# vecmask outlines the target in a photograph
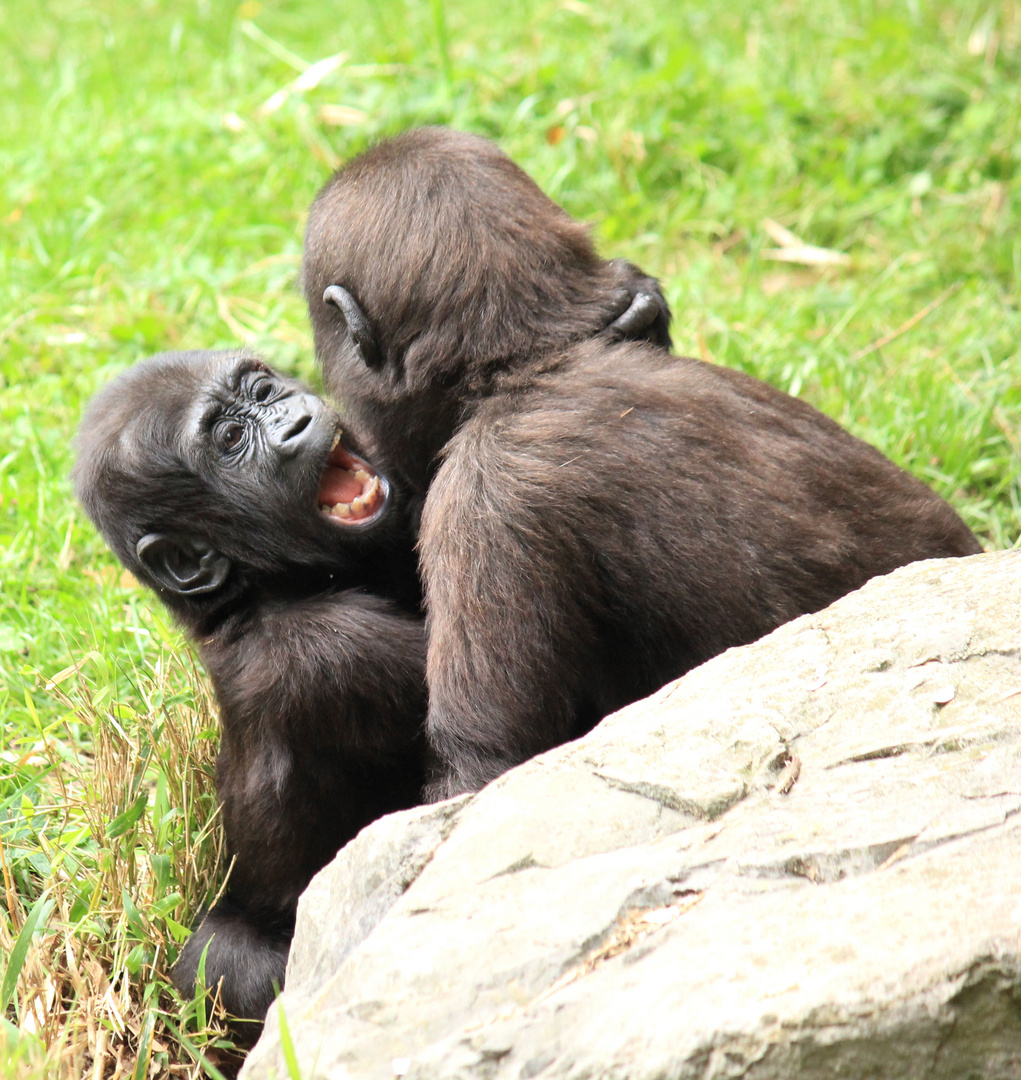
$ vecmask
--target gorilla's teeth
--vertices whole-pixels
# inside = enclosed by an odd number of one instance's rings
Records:
[[[338,428],[333,437],[330,449],[331,453],[339,444],[341,436],[341,432]]]
[[[368,517],[378,509],[383,498],[379,476],[370,476],[363,469],[354,474],[362,482],[369,480],[362,495],[358,496],[348,503],[338,503],[332,506],[321,506],[321,512],[338,518],[344,519]]]

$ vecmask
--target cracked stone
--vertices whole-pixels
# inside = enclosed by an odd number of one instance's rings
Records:
[[[513,770],[476,796],[392,816],[367,828],[315,879],[301,903],[286,987],[241,1075],[248,1080],[290,1075],[278,1024],[283,1010],[301,1076],[391,1080],[395,1060],[409,1079],[658,1080],[829,1080],[836,1076],[913,1080],[1018,1080],[1021,1062],[1021,552],[909,566],[742,649],[730,651],[600,724],[590,735]],[[795,783],[781,793],[779,779],[794,759],[801,763]]]

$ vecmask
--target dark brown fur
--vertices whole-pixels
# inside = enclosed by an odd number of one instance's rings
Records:
[[[977,553],[978,541],[944,500],[810,406],[738,372],[670,355],[664,348],[590,339],[607,320],[613,266],[596,258],[584,232],[489,142],[439,129],[423,129],[383,144],[343,168],[318,196],[309,220],[304,280],[325,380],[393,467],[428,489],[419,541],[428,612],[429,739],[447,768],[433,796],[475,789],[523,759],[584,731],[600,718],[733,645],[745,644],[799,614],[817,610],[878,574],[917,559]],[[383,345],[381,363],[370,369],[322,294],[333,283],[355,294]]]
[[[494,378],[572,343],[600,335],[607,341],[638,336],[669,346],[669,312],[655,281],[627,262],[600,260],[584,227],[546,197],[524,172],[485,139],[428,127],[385,142],[352,161],[320,192],[313,206],[305,241],[303,282],[312,320],[316,348],[328,385],[342,392],[345,418],[366,442],[366,450],[385,472],[399,476],[423,496],[442,450],[472,402],[487,394]],[[375,330],[383,367],[367,368],[339,314],[322,296],[331,284],[349,289]],[[656,299],[656,318],[636,334],[617,319],[629,300],[642,293]]]
[[[335,413],[309,392],[243,353],[184,353],[153,357],[128,371],[93,400],[81,426],[75,477],[77,495],[126,567],[157,591],[194,641],[215,687],[222,730],[216,778],[229,854],[234,860],[227,891],[183,949],[173,974],[179,989],[190,996],[203,961],[206,986],[221,984],[223,1004],[235,1017],[261,1019],[283,979],[298,897],[310,879],[361,828],[384,813],[418,803],[424,778],[425,642],[411,548],[396,504],[369,530],[345,529],[322,519],[316,500],[323,463],[337,426]],[[224,458],[210,437],[210,421],[220,408],[235,408],[252,433],[249,456]],[[261,401],[245,391],[245,378],[273,379],[274,391]],[[153,536],[177,546],[163,563]]]

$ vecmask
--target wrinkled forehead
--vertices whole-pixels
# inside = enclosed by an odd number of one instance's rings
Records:
[[[96,414],[90,418],[90,428],[103,428],[107,436],[115,438],[118,456],[137,465],[146,463],[165,464],[167,457],[178,457],[211,408],[216,407],[236,392],[237,380],[248,365],[258,366],[259,361],[235,352],[195,352],[158,355],[138,364],[108,388],[97,402]]]
[[[243,375],[251,370],[268,370],[265,364],[255,356],[242,352],[200,354],[190,371],[190,390],[185,401],[179,403],[177,415],[178,431],[194,437],[207,427],[212,417],[236,401]]]

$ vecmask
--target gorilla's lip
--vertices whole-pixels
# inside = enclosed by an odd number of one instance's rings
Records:
[[[339,431],[334,437],[333,444],[321,474],[317,502],[321,513],[340,527],[364,526],[380,516],[388,502],[389,486],[385,478],[376,472],[368,462],[349,451],[342,443]]]

